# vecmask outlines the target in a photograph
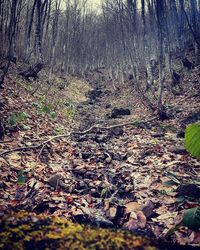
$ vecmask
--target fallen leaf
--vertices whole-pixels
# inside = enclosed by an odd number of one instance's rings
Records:
[[[131,202],[129,203],[128,203],[124,206],[126,206],[125,213],[126,214],[133,212],[136,212],[141,210],[141,205],[139,203],[135,202]]]
[[[141,211],[140,210],[137,214],[137,218],[138,226],[141,228],[145,228],[146,224],[147,221],[145,216],[143,212]]]

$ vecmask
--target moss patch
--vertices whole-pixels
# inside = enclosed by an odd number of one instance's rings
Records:
[[[72,250],[95,249],[133,249],[131,250],[137,249],[152,250],[156,249],[150,242],[149,240],[143,237],[134,235],[121,231],[115,231],[107,229],[93,228],[90,227],[72,223],[61,218],[55,217],[48,217],[44,215],[36,215],[32,213],[22,212],[21,212],[5,216],[1,219],[0,236],[0,249],[13,249],[17,250],[26,249],[68,249]]]

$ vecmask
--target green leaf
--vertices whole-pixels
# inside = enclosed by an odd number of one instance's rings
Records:
[[[26,182],[26,177],[24,175],[24,171],[21,170],[20,172],[19,170],[17,182],[19,184],[25,184]]]
[[[54,111],[50,112],[50,114],[51,118],[55,119],[57,115],[55,111]]]
[[[200,123],[194,123],[196,124],[192,124],[188,126],[187,126],[185,134],[185,147],[188,152],[193,156],[196,157],[200,157]]]
[[[101,193],[101,197],[105,195],[107,193],[107,189],[105,188],[103,189],[102,189]]]
[[[21,122],[25,120],[28,116],[29,115],[25,112],[20,112],[17,114],[17,118],[18,122]]]
[[[197,206],[197,207],[185,210],[183,217],[183,218],[182,222],[184,226],[186,226],[191,229],[196,230],[200,228],[200,206]]]
[[[8,120],[10,125],[12,126],[16,126],[17,125],[17,121],[16,116],[15,114],[12,114],[9,118]]]

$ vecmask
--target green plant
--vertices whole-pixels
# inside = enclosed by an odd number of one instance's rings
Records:
[[[41,113],[46,113],[50,114],[51,111],[53,111],[53,105],[51,104],[44,104],[40,105],[40,107],[38,108],[38,112]]]
[[[192,124],[188,125],[185,132],[185,147],[188,152],[193,156],[199,158],[200,156],[200,122]]]
[[[64,107],[62,111],[64,115],[68,118],[73,118],[73,117],[75,114],[75,109],[73,105],[71,105],[67,107]]]
[[[25,184],[26,181],[25,172],[24,170],[20,170],[18,173],[17,178],[17,183],[23,185],[21,184]]]
[[[22,111],[23,112],[20,112],[14,113],[9,116],[8,121],[11,127],[12,126],[16,126],[20,125],[28,118],[28,114],[27,113]]]
[[[33,105],[34,106],[37,108],[37,114],[40,115],[44,114],[48,114],[52,117],[51,118],[55,119],[57,115],[55,111],[54,110],[54,105],[52,104],[48,104],[41,102],[34,102]]]
[[[199,122],[188,125],[185,131],[185,147],[188,152],[193,156],[199,158],[200,156],[200,122]],[[182,225],[187,227],[193,230],[198,230],[200,227],[200,206],[197,206],[189,209],[185,209],[183,215],[182,220],[173,227],[167,232],[166,236],[169,236],[175,232]],[[174,183],[179,184],[179,179],[178,181],[175,175],[170,173],[168,176]],[[178,196],[177,201],[182,203],[185,199],[185,197],[179,197]]]

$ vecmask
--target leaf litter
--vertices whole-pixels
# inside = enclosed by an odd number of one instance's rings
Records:
[[[57,116],[54,120],[47,114],[37,115],[37,108],[32,104],[38,101],[37,97],[31,96],[23,86],[16,83],[12,84],[7,79],[4,94],[6,101],[5,110],[1,113],[6,122],[13,112],[19,112],[23,109],[28,115],[22,124],[17,124],[13,127],[7,124],[5,137],[1,144],[1,151],[11,150],[11,152],[0,157],[0,174],[1,178],[0,185],[1,190],[0,199],[1,216],[9,211],[24,210],[60,216],[76,222],[107,227],[128,229],[133,232],[142,232],[148,235],[153,235],[158,238],[164,238],[170,228],[174,227],[182,220],[187,221],[183,215],[189,213],[187,209],[196,209],[199,205],[199,197],[195,198],[190,195],[195,190],[199,188],[200,163],[186,152],[179,150],[179,146],[183,145],[183,140],[176,137],[175,133],[165,131],[158,136],[156,129],[160,129],[159,123],[150,123],[150,129],[128,126],[123,126],[123,135],[117,135],[109,134],[109,131],[97,131],[75,137],[62,137],[48,142],[41,147],[29,149],[40,142],[58,134],[59,127],[65,133],[71,131],[74,127],[81,130],[86,125],[82,119],[82,115],[78,111],[71,123],[64,116],[61,110],[57,110]],[[188,224],[178,228],[170,237],[170,241],[181,244],[200,245],[198,229],[192,230]],[[94,110],[98,116],[99,109],[103,107],[106,102],[106,96],[103,96],[98,104],[94,104]],[[184,185],[194,185],[189,192],[181,193],[179,188]],[[12,152],[12,149],[26,147],[28,149]],[[144,118],[132,116],[132,120],[141,120]],[[100,125],[104,114],[102,110],[99,119]],[[82,97],[78,96],[76,100],[87,101]],[[85,111],[90,112],[87,103]],[[106,120],[106,125],[110,125],[110,120]],[[160,124],[164,127],[169,124],[164,123]],[[19,92],[20,87],[20,96],[14,98]],[[115,120],[121,123],[122,119]],[[89,91],[90,87],[84,87]],[[199,214],[195,215],[199,220]]]

